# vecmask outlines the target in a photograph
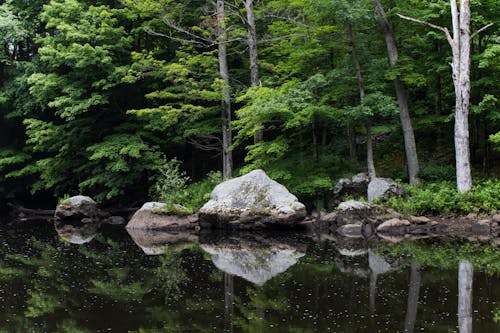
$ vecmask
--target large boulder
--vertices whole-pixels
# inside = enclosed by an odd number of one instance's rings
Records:
[[[72,221],[93,222],[98,221],[102,215],[98,208],[97,203],[90,197],[81,195],[77,195],[64,200],[57,205],[55,212],[55,219],[61,221]]]
[[[159,202],[146,202],[132,217],[125,228],[130,229],[157,230],[182,230],[193,229],[197,227],[198,218],[196,214],[185,214],[177,215],[167,212],[167,204]],[[178,211],[182,210],[180,205]]]
[[[401,196],[405,193],[403,187],[391,179],[385,178],[373,178],[368,185],[367,193],[368,201],[371,202],[377,199],[382,199],[387,198],[391,196]]]
[[[282,185],[271,179],[261,170],[254,170],[246,175],[226,181],[216,186],[211,194],[211,198],[199,211],[200,227],[232,229],[247,229],[283,226],[291,226],[305,218],[306,214],[305,206]]]

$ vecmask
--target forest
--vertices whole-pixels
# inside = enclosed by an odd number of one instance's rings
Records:
[[[171,196],[199,207],[215,183],[260,167],[310,206],[320,209],[339,178],[361,172],[393,179],[435,192],[447,189],[447,195],[483,188],[497,188],[495,199],[500,206],[500,110],[500,2],[496,0],[470,0],[470,30],[465,34],[451,0],[213,0],[4,0],[0,9],[0,201],[35,202],[55,200],[80,193],[91,196],[105,205],[133,205],[149,198],[166,200]],[[458,100],[465,81],[457,72],[469,65],[468,57],[459,64],[456,47],[465,35],[470,39],[470,98]],[[458,121],[467,126],[457,135]],[[463,167],[470,164],[469,177]]]

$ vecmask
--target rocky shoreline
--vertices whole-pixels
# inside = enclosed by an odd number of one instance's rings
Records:
[[[111,224],[116,225],[126,225],[127,232],[146,233],[163,232],[196,234],[200,231],[209,230],[244,231],[253,232],[263,230],[305,232],[309,234],[350,239],[369,239],[375,237],[385,241],[394,242],[410,239],[441,237],[471,240],[495,240],[495,244],[500,244],[500,213],[491,216],[472,214],[465,216],[442,217],[436,216],[414,216],[400,213],[370,202],[351,200],[340,202],[333,211],[326,213],[315,213],[307,215],[304,205],[282,185],[269,178],[263,170],[255,170],[245,175],[229,180],[216,186],[209,201],[195,214],[181,205],[156,202],[147,202],[131,216],[120,216],[101,210],[92,198],[80,195],[63,200],[56,208],[53,218],[60,230],[65,230],[66,234],[76,228],[63,225],[86,225],[85,230],[96,230],[89,225]],[[366,192],[372,200],[389,195],[401,195],[402,191],[398,184],[389,179],[379,178],[369,179],[365,174],[360,174],[340,180],[334,190],[337,197],[350,193],[361,195]],[[82,242],[89,239],[89,235],[78,235],[78,241]]]

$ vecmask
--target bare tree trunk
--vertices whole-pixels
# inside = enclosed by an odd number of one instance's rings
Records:
[[[257,36],[253,6],[254,0],[242,0],[246,10],[247,22],[247,42],[249,49],[250,71],[251,87],[257,87],[260,85],[259,74],[258,58],[257,41]],[[254,135],[254,143],[263,142],[263,133],[262,129],[257,129]],[[259,127],[262,125],[258,122],[254,127]]]
[[[370,178],[375,178],[376,176],[376,172],[374,164],[373,155],[373,144],[371,130],[371,123],[368,119],[365,123],[366,134],[367,154],[367,164],[368,174]]]
[[[408,98],[406,90],[402,81],[396,76],[394,83],[398,102],[400,118],[404,137],[406,157],[410,184],[415,185],[421,183],[418,177],[419,171],[419,165],[417,152],[413,129],[411,124],[411,120],[408,107]],[[398,51],[393,32],[381,3],[380,0],[374,0],[375,10],[379,24],[383,32],[386,43],[390,65],[393,67],[396,65],[398,57]]]
[[[349,124],[347,130],[348,130],[349,146],[349,155],[351,160],[354,161],[357,159],[356,139],[356,135],[355,130],[353,126]]]
[[[347,27],[351,49],[351,55],[354,65],[356,73],[356,77],[358,82],[359,95],[360,99],[360,103],[363,107],[365,95],[364,82],[362,75],[361,68],[357,55],[355,47],[355,40],[354,35],[351,24],[347,21]],[[368,173],[370,177],[376,177],[376,174],[373,157],[373,147],[371,131],[371,122],[369,118],[365,123],[366,133],[367,159],[367,163]]]
[[[412,263],[410,270],[410,279],[408,295],[407,309],[406,313],[405,322],[405,328],[404,332],[408,332],[410,333],[414,331],[415,324],[417,316],[418,308],[419,291],[420,291],[421,278],[419,270],[420,268],[417,263]]]
[[[472,333],[472,295],[473,273],[473,267],[472,263],[466,260],[462,260],[459,264],[458,277],[458,321],[459,333]]]
[[[456,0],[451,0],[453,28],[455,47],[452,47],[453,51],[453,60],[452,64],[453,70],[453,80],[455,88],[456,98],[455,121],[455,144],[456,166],[457,188],[459,192],[466,192],[472,189],[472,182],[470,160],[469,135],[469,120],[470,80],[470,9],[469,0],[460,0],[460,14],[457,13],[457,7]]]
[[[226,47],[227,37],[227,33],[225,25],[225,4],[224,0],[217,0],[216,4],[217,22],[218,49],[219,71],[224,84],[222,90],[222,112],[221,116],[222,120],[222,148],[223,170],[223,179],[226,180],[232,178],[232,153],[230,149],[232,142],[231,115],[230,85],[229,80],[229,73],[228,69]]]
[[[451,64],[452,68],[452,76],[456,95],[455,118],[455,148],[456,168],[457,188],[459,192],[466,192],[472,190],[472,181],[470,161],[469,132],[469,120],[470,82],[470,58],[471,42],[472,38],[493,25],[493,23],[487,24],[472,34],[470,32],[470,0],[464,0],[460,1],[460,11],[459,13],[456,0],[450,0],[453,36],[449,32],[448,28],[435,25],[428,22],[398,14],[399,17],[414,22],[426,25],[432,28],[442,31],[445,35],[452,50],[453,59]]]

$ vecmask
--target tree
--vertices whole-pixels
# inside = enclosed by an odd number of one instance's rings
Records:
[[[456,98],[455,103],[455,127],[454,131],[455,147],[456,176],[457,188],[459,192],[466,192],[471,190],[472,184],[469,139],[469,106],[471,85],[470,82],[470,65],[471,61],[470,54],[471,38],[483,31],[493,24],[488,24],[472,34],[470,31],[470,21],[471,13],[469,0],[460,0],[460,12],[458,9],[456,0],[450,0],[452,24],[452,35],[446,27],[438,26],[428,22],[398,14],[401,18],[428,26],[441,31],[445,34],[448,42],[452,50],[453,59],[451,64],[452,70],[452,75]]]
[[[403,131],[407,164],[409,177],[409,183],[416,186],[420,181],[418,177],[419,169],[419,165],[415,140],[408,107],[408,98],[406,90],[403,83],[397,75],[394,79],[394,84],[398,102],[400,118]],[[376,15],[377,15],[379,24],[383,32],[386,43],[389,59],[391,67],[395,67],[398,59],[398,51],[393,32],[381,3],[380,0],[375,0],[374,2]]]
[[[226,27],[225,6],[224,0],[217,0],[216,4],[217,34],[218,55],[219,63],[219,71],[222,81],[222,118],[222,148],[223,170],[223,179],[226,180],[232,178],[232,172],[233,164],[231,147],[232,143],[231,114],[231,100],[230,91],[229,72],[228,68],[226,44],[228,40]]]

